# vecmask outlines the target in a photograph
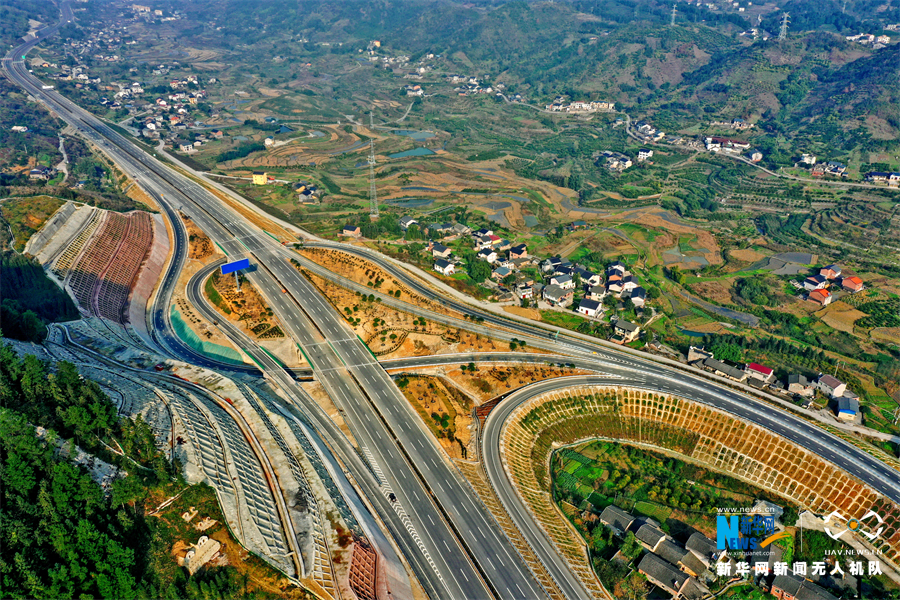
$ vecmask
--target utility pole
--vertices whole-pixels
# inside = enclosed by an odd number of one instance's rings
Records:
[[[670,26],[673,27],[675,26],[675,22],[677,10],[675,4],[673,4],[672,9],[671,15]]]
[[[370,169],[370,219],[375,220],[379,219],[379,212],[375,179],[375,173],[374,169],[375,161],[374,144],[372,140],[370,140],[370,152],[368,161]]]
[[[370,171],[370,220],[377,220],[379,217],[379,211],[377,197],[377,192],[375,180],[375,174],[374,167],[375,163],[374,140],[370,137],[370,151],[368,160]],[[370,134],[374,131],[373,120],[373,114],[370,110],[369,116],[370,126]]]
[[[780,31],[778,39],[781,41],[786,40],[789,21],[789,13],[785,12],[783,15],[781,23]]]

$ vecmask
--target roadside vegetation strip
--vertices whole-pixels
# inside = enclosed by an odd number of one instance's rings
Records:
[[[884,557],[896,565],[900,560],[900,505],[886,500],[851,476],[812,453],[764,429],[702,404],[642,390],[596,386],[540,395],[525,402],[512,412],[501,433],[508,476],[520,495],[565,556],[574,562],[573,568],[584,561],[584,551],[575,551],[575,541],[560,522],[549,494],[549,457],[553,446],[593,438],[601,438],[658,448],[791,500],[817,514],[828,514],[833,511],[859,518],[873,506],[878,505],[888,524],[882,536]]]

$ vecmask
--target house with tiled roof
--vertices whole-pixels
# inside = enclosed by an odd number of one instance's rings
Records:
[[[655,552],[664,539],[665,540],[667,536],[664,532],[654,525],[650,523],[644,523],[637,531],[635,536],[642,545],[647,549],[653,552]]]
[[[837,600],[837,598],[827,591],[819,586],[804,578],[796,575],[779,575],[774,578],[771,586],[770,593],[776,598],[780,600]]]
[[[864,286],[863,282],[860,277],[854,276],[846,277],[841,280],[841,285],[843,289],[848,291],[854,293],[858,292],[862,290]]]
[[[836,279],[841,276],[841,268],[836,265],[832,264],[824,267],[819,270],[819,274],[827,279],[832,280]]]
[[[774,372],[772,368],[761,365],[757,363],[750,363],[745,366],[745,372],[752,378],[759,379],[767,383],[769,383],[774,380]]]
[[[806,290],[810,291],[823,288],[827,285],[828,281],[826,278],[821,275],[815,275],[805,278],[803,285]]]
[[[435,271],[447,276],[453,275],[455,272],[455,268],[453,264],[448,261],[444,259],[439,259],[435,261],[435,262],[433,267]]]
[[[549,285],[543,289],[543,299],[552,305],[565,307],[569,305],[573,298],[573,289],[564,289],[558,285]]]
[[[583,298],[578,307],[578,312],[590,318],[596,317],[602,310],[602,306],[600,302],[587,298]]]
[[[828,374],[821,374],[817,381],[817,387],[825,394],[832,398],[838,398],[844,395],[847,388],[845,383]]]
[[[674,597],[678,597],[681,590],[690,577],[668,562],[653,553],[648,553],[643,557],[638,565],[638,571],[647,577],[650,582],[659,587]]]
[[[600,522],[610,528],[618,536],[623,537],[635,519],[631,514],[621,509],[614,505],[610,505],[603,510],[600,516]]]
[[[807,299],[814,302],[826,307],[829,304],[833,301],[833,296],[828,290],[824,289],[816,289],[809,292]]]

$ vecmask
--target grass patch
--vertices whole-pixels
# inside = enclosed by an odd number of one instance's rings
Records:
[[[557,327],[565,328],[575,330],[581,325],[590,323],[590,321],[573,313],[563,313],[555,311],[545,310],[541,310],[541,315],[542,321]]]
[[[668,507],[658,505],[644,501],[637,501],[634,506],[634,511],[644,516],[646,516],[656,520],[661,523],[665,523],[671,514],[672,513],[672,509]]]
[[[14,248],[19,252],[23,250],[28,239],[43,226],[46,221],[64,204],[63,200],[49,196],[43,195],[34,197],[14,198],[3,201],[0,205],[0,216],[7,223],[12,232]],[[8,232],[3,232],[4,237]]]

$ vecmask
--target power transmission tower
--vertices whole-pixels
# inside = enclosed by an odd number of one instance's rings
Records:
[[[379,212],[374,168],[375,162],[374,141],[370,139],[370,151],[368,160],[370,169],[370,217],[373,221],[379,218]]]
[[[674,27],[675,23],[676,15],[677,11],[675,3],[674,5],[673,3],[671,15],[670,26]]]
[[[783,15],[778,39],[781,41],[786,39],[789,21],[789,13],[785,12]]]

